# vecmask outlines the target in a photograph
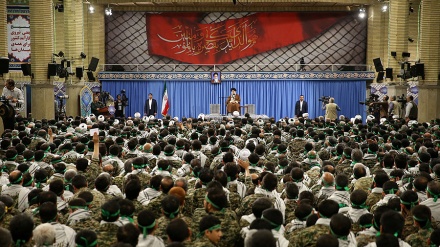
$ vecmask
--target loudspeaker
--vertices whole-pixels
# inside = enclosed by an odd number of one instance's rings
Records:
[[[406,52],[402,52],[402,57],[408,57],[409,58],[410,57],[410,53]]]
[[[99,61],[99,59],[94,57],[92,57],[89,65],[88,68],[89,71],[96,71]]]
[[[416,66],[417,76],[421,76],[424,81],[425,78],[424,67],[424,63],[416,63]]]
[[[76,67],[76,75],[80,80],[83,76],[83,67]]]
[[[21,69],[23,73],[24,76],[31,76],[31,64],[21,64]]]
[[[59,66],[55,63],[49,63],[48,66],[48,78],[49,80],[50,76],[56,76],[57,74],[57,66]]]
[[[412,77],[417,77],[417,69],[415,65],[414,65],[410,67],[410,73]]]
[[[0,75],[4,74],[9,72],[9,59],[7,58],[2,57],[1,59],[0,57]]]
[[[393,51],[391,51],[391,55],[392,57],[396,57],[397,56],[397,52]]]
[[[386,78],[391,78],[389,79],[393,80],[393,68],[386,68]]]
[[[218,114],[216,115],[220,114],[220,104],[210,104],[210,114]]]
[[[384,71],[384,69],[380,58],[377,58],[373,59],[373,61],[375,68],[376,72]]]
[[[376,81],[378,83],[383,81],[384,77],[384,72],[382,71],[381,70],[378,74]]]
[[[94,76],[92,71],[87,71],[88,82],[89,81],[95,81],[96,80]]]

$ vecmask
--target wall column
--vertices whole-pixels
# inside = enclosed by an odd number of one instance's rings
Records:
[[[424,63],[425,75],[425,80],[419,79],[419,104],[418,121],[428,121],[440,117],[440,85],[438,76],[440,72],[440,15],[440,1],[436,0],[422,0],[421,5],[420,30],[420,47],[419,45],[420,62]]]
[[[84,52],[84,24],[83,11],[84,5],[81,0],[64,0],[64,27],[65,33],[64,37],[65,53],[65,58],[71,61],[72,73],[76,73],[76,68],[79,67],[84,68],[83,60],[80,56],[81,52]],[[79,93],[84,84],[83,78],[85,73],[84,71],[82,78],[78,78],[77,74],[73,75],[70,75],[66,82],[66,94],[70,96],[69,100],[66,103],[66,114],[69,116],[76,116],[80,115],[79,108]]]
[[[29,6],[31,18],[31,22],[30,26],[31,32],[32,62],[32,72],[34,76],[31,81],[32,87],[32,104],[31,109],[32,117],[39,119],[45,118],[52,119],[54,118],[54,92],[53,85],[47,77],[48,65],[52,61],[53,45],[53,10],[52,1],[29,1]]]
[[[388,51],[389,60],[388,64],[390,68],[393,68],[393,74],[394,80],[401,80],[396,78],[399,73],[401,67],[399,61],[403,60],[402,56],[402,52],[408,52],[408,39],[409,27],[408,29],[409,21],[409,4],[408,0],[390,0],[389,7],[389,28]],[[391,57],[391,50],[397,53],[396,58]]]

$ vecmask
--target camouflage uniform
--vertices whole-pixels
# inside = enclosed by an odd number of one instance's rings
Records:
[[[215,247],[217,246],[213,244],[209,239],[204,236],[203,236],[201,237],[200,237],[195,241],[191,243],[191,246],[196,247]],[[195,232],[194,234],[196,234]]]
[[[92,158],[90,165],[87,168],[85,172],[79,171],[78,174],[84,175],[86,178],[88,183],[88,187],[89,189],[93,189],[95,188],[95,184],[94,183],[101,171],[101,167],[99,165],[99,159],[97,158]]]
[[[76,231],[77,232],[83,229],[98,229],[99,225],[99,222],[91,218],[91,214],[87,210],[81,209],[77,209],[69,215],[68,219],[66,221],[66,225],[70,227]]]
[[[162,193],[161,194],[152,200],[150,202],[147,206],[146,209],[150,210],[155,214],[155,218],[158,218],[162,216],[161,208],[162,210],[161,203],[162,199],[165,198],[166,194]]]
[[[206,188],[197,188],[199,189],[195,189],[191,196],[190,202],[192,209],[191,211],[194,212],[195,209],[198,208],[204,208],[204,200],[207,190],[206,192]]]
[[[247,196],[242,200],[241,207],[236,210],[238,216],[247,215],[252,213],[252,206],[255,201],[259,198],[267,198],[265,195],[261,194],[254,194]],[[271,203],[275,203],[275,198],[268,198],[273,202]]]
[[[87,188],[81,188],[76,192],[72,198],[72,199],[76,199],[80,193],[84,191],[88,191],[92,193],[93,195],[93,200],[89,206],[89,210],[92,215],[93,218],[97,220],[99,220],[101,216],[101,205],[105,203],[105,198],[103,194],[95,190],[91,190]]]
[[[428,242],[427,244],[427,239],[430,238],[431,234],[433,230],[430,228],[428,229],[420,229],[415,233],[412,234],[405,238],[405,242],[412,246],[423,247],[429,247]]]
[[[166,232],[166,229],[169,224],[173,219],[180,218],[184,220],[187,224],[191,230],[192,233],[195,233],[199,230],[197,229],[193,229],[191,228],[192,222],[192,220],[186,217],[180,215],[176,217],[172,219],[171,219],[165,216],[161,216],[157,221],[158,226],[154,233],[154,235],[160,238],[165,242],[169,241],[168,240],[168,236]]]
[[[355,181],[352,187],[351,188],[351,192],[358,189],[362,190],[368,193],[370,193],[370,189],[373,181],[373,178],[371,177],[362,177]]]
[[[351,160],[345,160],[340,164],[336,165],[335,170],[335,175],[344,174],[349,178],[353,175],[353,168]]]
[[[370,227],[369,229],[359,232],[357,237],[356,238],[357,243],[357,247],[363,247],[369,244],[370,243],[374,243],[376,239],[376,235],[378,231],[373,227]]]
[[[318,238],[322,235],[327,234],[331,231],[330,230],[329,226],[325,225],[317,224],[316,225],[303,229],[290,236],[289,241],[289,246],[292,247],[300,247],[311,246],[315,246]]]
[[[221,223],[221,227],[223,234],[223,236],[217,246],[224,247],[236,246],[240,240],[240,228],[236,216],[234,212],[228,209],[224,209],[224,212],[220,211],[211,212],[210,214],[220,219]],[[208,214],[204,208],[199,208],[194,211],[193,220],[193,224],[192,229],[199,229],[199,223],[202,218]]]
[[[295,219],[296,219],[295,213],[296,207],[297,209],[298,204],[296,199],[285,199],[284,202],[285,202],[286,210],[286,215],[285,222],[290,222]]]
[[[366,201],[366,205],[367,205],[369,210],[371,210],[372,207],[383,198],[382,193],[383,192],[382,188],[376,188],[378,187],[374,188],[368,196]]]
[[[107,223],[103,224],[100,224],[98,229],[97,232],[98,238],[98,242],[100,246],[111,246],[115,243],[117,242],[116,234],[119,227],[118,225],[111,223]]]
[[[291,154],[293,159],[295,159],[295,160],[299,158],[299,156],[304,150],[305,145],[307,142],[304,138],[300,138],[298,137],[289,143],[288,148]]]
[[[402,231],[402,235],[401,238],[404,239],[408,237],[408,236],[412,234],[416,234],[419,230],[419,228],[415,226],[414,225],[414,221],[413,217],[411,213],[409,213],[405,218],[404,226]]]

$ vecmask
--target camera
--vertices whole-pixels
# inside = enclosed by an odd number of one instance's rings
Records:
[[[375,94],[371,94],[366,100],[362,102],[363,101],[361,101],[358,103],[362,105],[366,104],[364,105],[369,105],[370,103],[377,102],[379,97],[379,96]]]
[[[406,103],[407,102],[406,98],[404,94],[400,95],[402,96],[397,96],[397,102],[402,103]]]
[[[62,96],[58,95],[57,94],[57,98],[61,100],[64,99],[69,99],[69,95],[60,95]]]
[[[332,97],[329,96],[321,96],[321,98],[317,99],[321,102],[323,102],[323,104],[328,104],[329,103],[329,99]]]

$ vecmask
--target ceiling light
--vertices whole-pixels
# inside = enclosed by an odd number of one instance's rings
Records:
[[[359,18],[364,19],[366,16],[366,11],[365,7],[361,6],[359,10],[359,15],[358,13]]]
[[[388,5],[386,4],[385,3],[382,7],[382,12],[387,12],[388,10]]]
[[[105,8],[105,15],[110,16],[112,15],[112,8],[108,6],[109,7]]]
[[[95,9],[91,4],[88,9],[89,9],[89,13],[92,13],[90,14],[94,13]]]

